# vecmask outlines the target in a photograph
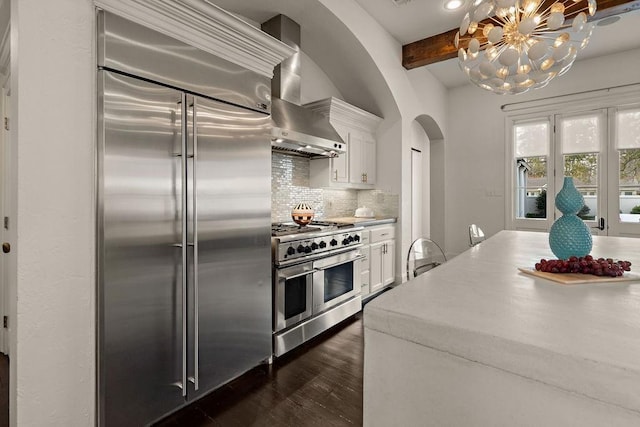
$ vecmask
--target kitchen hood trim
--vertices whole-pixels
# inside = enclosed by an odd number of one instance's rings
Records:
[[[280,151],[293,153],[310,157],[335,157],[346,152],[346,144],[342,144],[341,148],[336,141],[314,137],[288,129],[283,129],[276,127],[272,127],[272,140],[271,145],[273,149]]]
[[[356,127],[366,132],[377,131],[378,126],[382,123],[383,119],[373,114],[359,108],[355,108],[350,104],[340,99],[333,97],[324,99],[305,104],[304,107],[326,117],[332,122],[338,122],[352,127]]]
[[[199,0],[183,0],[179,2],[159,2],[155,0],[94,0],[96,6],[181,41],[199,49],[210,53],[269,78],[273,78],[275,66],[295,53],[294,49],[282,42],[215,5]]]

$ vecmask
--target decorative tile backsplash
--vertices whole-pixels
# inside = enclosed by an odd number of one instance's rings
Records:
[[[350,190],[309,188],[310,161],[306,158],[288,155],[272,151],[272,208],[271,212],[272,222],[291,222],[290,213],[294,206],[304,201],[313,208],[317,219],[338,217],[353,216],[356,209],[361,206],[366,206],[373,209],[377,216],[384,216],[397,217],[399,210],[399,196],[376,190]]]
[[[372,209],[377,217],[399,217],[399,195],[388,193],[378,190],[360,190],[358,193],[357,207],[361,207],[365,206]]]

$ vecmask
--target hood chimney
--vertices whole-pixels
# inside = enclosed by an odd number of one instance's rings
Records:
[[[262,30],[296,50],[294,54],[276,66],[272,83],[272,119],[274,123],[272,135],[272,147],[276,150],[309,157],[333,157],[346,152],[346,144],[331,125],[326,117],[300,106],[301,87],[300,26],[293,20],[283,15],[277,15],[262,24]]]

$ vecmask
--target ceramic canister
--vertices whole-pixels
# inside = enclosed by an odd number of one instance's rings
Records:
[[[300,203],[296,205],[292,211],[291,215],[294,222],[302,226],[309,224],[312,220],[314,216],[314,210],[306,203]]]

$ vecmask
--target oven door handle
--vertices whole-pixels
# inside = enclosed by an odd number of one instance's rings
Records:
[[[325,266],[321,267],[317,267],[314,269],[318,272],[344,264],[356,261],[367,257],[366,256],[361,254],[351,258]]]
[[[319,270],[314,268],[314,269],[309,270],[301,273],[291,275],[287,275],[281,274],[278,276],[286,280],[290,280],[296,278],[304,276],[318,272]]]

